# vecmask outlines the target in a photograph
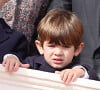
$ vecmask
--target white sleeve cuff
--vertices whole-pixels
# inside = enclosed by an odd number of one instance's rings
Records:
[[[9,56],[14,56],[18,61],[19,59],[16,55],[12,54],[6,54],[5,56],[4,54],[3,60],[4,60]]]
[[[88,79],[89,77],[89,75],[87,71],[83,66],[79,65],[77,66],[72,67],[75,68],[81,68],[85,71],[85,75],[82,77],[80,78],[83,78]]]

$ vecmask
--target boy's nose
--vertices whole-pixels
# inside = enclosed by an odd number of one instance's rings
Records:
[[[62,55],[63,53],[61,48],[56,48],[54,52],[55,55]]]

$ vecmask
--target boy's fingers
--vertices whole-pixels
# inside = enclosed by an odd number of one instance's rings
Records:
[[[75,75],[72,77],[72,81],[75,81],[78,77],[79,76]]]
[[[16,63],[14,67],[14,71],[17,71],[20,65],[19,63]]]
[[[9,70],[10,63],[8,61],[5,65],[5,71],[8,72]]]
[[[15,63],[13,62],[12,61],[9,65],[8,72],[13,72],[14,71]]]
[[[69,72],[65,72],[67,73],[63,73],[61,76],[63,81],[66,82],[66,81],[68,77]]]
[[[73,73],[69,73],[68,77],[66,81],[66,84],[68,84],[72,81]]]
[[[28,64],[21,64],[21,67],[25,68],[29,68],[31,66]]]
[[[60,74],[60,71],[55,71],[56,74]]]
[[[6,62],[6,60],[3,60],[2,65],[5,66]]]

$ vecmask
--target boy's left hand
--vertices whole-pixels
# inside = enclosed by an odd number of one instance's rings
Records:
[[[60,74],[61,78],[64,82],[64,83],[69,84],[71,82],[76,80],[76,79],[81,77],[84,76],[85,72],[83,69],[79,68],[74,68],[70,69],[65,69],[61,71],[57,71],[54,73]]]

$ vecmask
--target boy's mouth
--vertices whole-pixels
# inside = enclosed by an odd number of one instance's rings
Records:
[[[64,61],[61,59],[53,59],[53,62],[56,64],[60,64]]]

